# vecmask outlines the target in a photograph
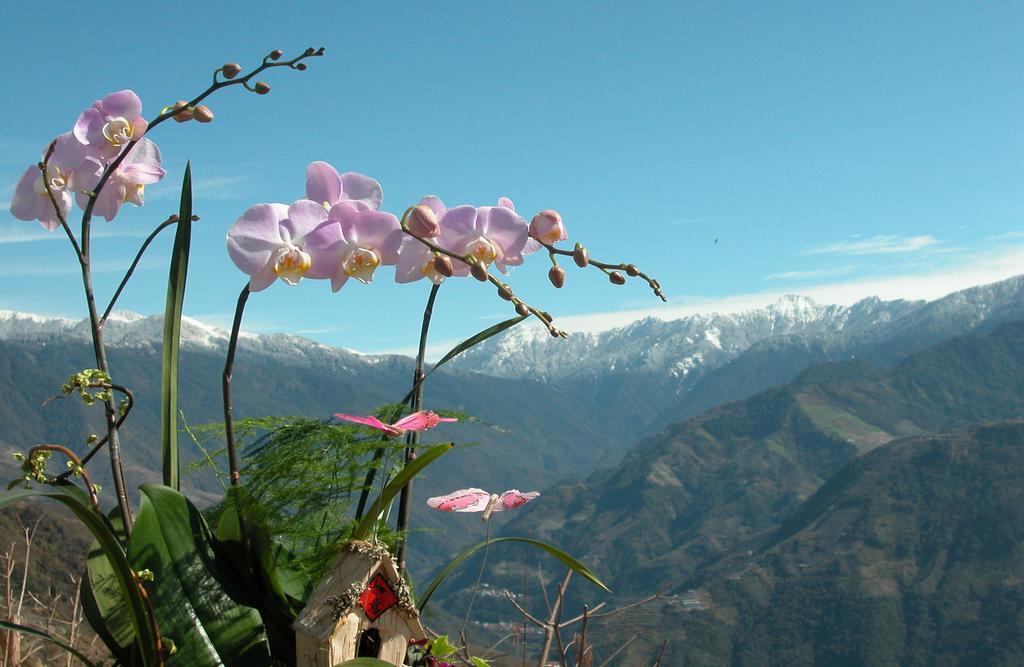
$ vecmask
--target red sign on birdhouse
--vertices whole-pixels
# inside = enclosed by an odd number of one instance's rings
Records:
[[[379,572],[371,579],[367,588],[360,594],[359,601],[364,612],[370,621],[375,621],[386,611],[398,603],[398,596],[392,586],[383,573]]]

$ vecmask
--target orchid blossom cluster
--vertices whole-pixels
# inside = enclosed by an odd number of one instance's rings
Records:
[[[573,251],[560,250],[553,245],[569,237],[560,213],[551,209],[539,212],[528,224],[508,197],[501,197],[494,206],[461,205],[449,209],[437,196],[428,196],[406,210],[401,219],[380,209],[383,198],[381,185],[371,177],[354,172],[339,173],[333,166],[320,160],[309,164],[306,174],[306,197],[289,204],[261,203],[248,208],[227,232],[227,251],[238,268],[249,276],[248,291],[263,291],[278,279],[295,287],[303,278],[328,280],[336,293],[352,278],[369,285],[379,266],[395,266],[395,282],[410,283],[425,278],[439,286],[446,278],[472,276],[481,282],[493,282],[502,298],[512,302],[520,316],[537,316],[555,337],[566,334],[552,325],[550,315],[525,303],[514,294],[509,285],[493,277],[489,271],[492,266],[502,273],[524,263],[524,256],[546,248],[553,264],[548,276],[554,287],[563,287],[566,273],[557,265],[556,254],[571,256],[579,267],[592,265],[606,273],[613,285],[627,282],[621,272],[644,279],[663,300],[660,285],[631,264],[612,265],[591,260],[585,248],[577,243]]]
[[[508,267],[523,264],[530,228],[505,197],[495,206],[460,206],[448,209],[438,197],[426,197],[400,220],[394,215],[380,210],[383,189],[374,178],[353,172],[339,173],[330,163],[312,162],[306,172],[306,197],[290,204],[259,204],[247,209],[227,233],[227,248],[237,267],[250,276],[250,291],[261,291],[278,279],[295,286],[302,278],[330,280],[332,291],[339,291],[351,277],[368,285],[379,266],[396,266],[395,281],[406,284],[426,277],[437,285],[450,276],[469,276],[472,264],[492,265],[505,274]],[[433,238],[446,256],[420,241]],[[455,263],[441,258],[454,255]]]
[[[72,130],[57,137],[43,153],[41,164],[28,166],[16,185],[10,208],[12,216],[25,221],[37,220],[50,232],[66,221],[74,201],[85,211],[91,199],[95,199],[92,212],[110,221],[115,217],[125,202],[140,206],[144,203],[144,187],[164,178],[160,152],[155,143],[144,137],[148,123],[142,116],[142,102],[132,90],[123,90],[106,95],[80,114]],[[100,179],[110,166],[117,163],[99,193]]]

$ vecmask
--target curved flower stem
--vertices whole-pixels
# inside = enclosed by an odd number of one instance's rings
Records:
[[[543,323],[552,336],[566,338],[568,334],[553,325],[551,315],[530,305],[515,295],[510,286],[488,273],[486,279],[498,289],[499,296],[513,303],[517,312],[523,316],[532,315]],[[408,231],[405,223],[412,206],[406,212],[401,221],[401,226],[404,232],[429,248],[435,253],[445,255],[470,266],[477,262],[476,258],[469,255],[461,255],[441,247],[430,240],[415,235]]]
[[[125,395],[127,403],[124,409],[121,413],[115,425],[118,430],[121,427],[134,405],[135,400],[133,392],[123,386],[111,383],[95,383],[88,385],[92,388],[101,388],[112,389]],[[84,466],[97,454],[108,441],[108,436],[104,436],[103,438],[99,439],[88,453],[81,459],[80,464]],[[74,471],[69,471],[55,477],[57,481],[63,481],[73,474]]]
[[[614,264],[602,262],[591,258],[587,258],[587,265],[592,265],[608,275],[613,272],[620,271],[625,272],[627,276],[640,278],[645,281],[662,301],[668,301],[662,292],[661,287],[659,282],[638,269],[635,265],[625,262]],[[557,266],[554,256],[559,255],[572,257],[575,253],[572,251],[563,250],[542,241],[537,241],[548,251],[553,263]]]
[[[222,392],[225,426],[226,443],[229,457],[229,465],[230,471],[229,478],[231,486],[238,486],[240,482],[239,464],[233,426],[233,409],[231,397],[231,383],[234,358],[239,335],[242,316],[250,292],[248,282],[240,293],[237,301],[222,379]]]
[[[100,319],[101,326],[105,323],[115,304],[140,261],[144,253],[150,244],[162,230],[171,225],[177,223],[179,218],[177,214],[172,214],[163,222],[158,225],[145,240],[140,247],[135,258],[126,272]],[[198,216],[193,216],[193,221],[197,220]]]
[[[139,578],[137,573],[133,570],[132,574],[141,597],[146,608],[151,630],[155,639],[154,646],[157,659],[157,666],[162,667],[165,665],[164,654],[164,647],[161,634],[158,625],[154,608],[143,583]]]
[[[324,48],[316,49],[309,47],[300,55],[288,61],[274,61],[269,55],[264,58],[261,65],[245,75],[229,80],[217,80],[215,71],[214,81],[207,89],[187,103],[188,107],[193,107],[218,90],[229,86],[240,85],[253,92],[257,92],[249,83],[250,79],[267,69],[275,67],[288,67],[294,69],[305,69],[305,64],[299,63],[306,58],[323,56]],[[88,201],[83,214],[83,249],[85,249],[85,232],[91,219],[92,213],[99,194],[108,180],[142,137],[129,141],[120,153],[105,169],[94,190],[88,193]],[[180,109],[172,105],[163,109],[154,119],[148,122],[146,134],[154,127],[174,116]]]
[[[92,194],[82,220],[81,244],[79,245],[60,211],[46,176],[48,161],[55,147],[55,142],[50,146],[42,166],[44,186],[66,233],[74,248],[80,264],[83,284],[89,316],[90,327],[97,369],[109,375],[109,369],[102,337],[102,322],[98,316],[91,277],[89,224],[92,208],[95,202],[96,193]],[[130,538],[133,524],[130,505],[128,501],[123,469],[120,453],[120,444],[118,432],[119,420],[115,419],[116,409],[111,396],[104,401],[107,431],[113,483],[120,513],[122,517],[126,538]],[[126,152],[119,156],[118,163],[124,156]]]
[[[35,453],[39,451],[48,451],[61,453],[71,461],[76,467],[68,471],[68,474],[77,474],[82,477],[87,489],[93,509],[97,514],[101,514],[98,498],[90,478],[82,460],[77,457],[71,450],[61,445],[49,444],[39,444],[30,448],[27,455],[27,460],[31,461]],[[63,480],[59,477],[47,481],[49,483],[55,483]]]
[[[67,235],[76,255],[76,258],[81,262],[83,257],[81,249],[77,241],[57,203],[48,178],[46,177],[47,173],[49,160],[54,152],[56,144],[56,139],[50,145],[45,155],[44,159],[38,166],[43,176],[43,183],[48,197],[62,227]]]
[[[416,362],[413,379],[413,394],[410,408],[413,413],[422,409],[424,371],[423,373],[428,334],[434,303],[441,284],[434,283],[432,287],[424,310]],[[404,533],[408,528],[409,506],[412,489],[412,479],[401,490],[396,528],[398,532],[397,562],[399,572],[405,570],[405,549],[407,540]],[[419,431],[409,431],[406,436],[405,466],[415,459],[415,450],[419,440]]]

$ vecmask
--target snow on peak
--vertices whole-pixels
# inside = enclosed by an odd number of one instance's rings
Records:
[[[816,318],[820,315],[824,308],[811,298],[799,295],[784,295],[775,302],[767,307],[768,311],[781,316],[793,319],[806,320]]]

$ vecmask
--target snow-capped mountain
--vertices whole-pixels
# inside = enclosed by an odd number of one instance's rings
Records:
[[[766,307],[733,314],[700,314],[669,321],[647,318],[618,329],[592,334],[574,334],[566,341],[553,340],[544,330],[519,328],[479,345],[452,362],[454,368],[502,377],[530,376],[554,382],[577,376],[612,372],[639,371],[665,373],[677,378],[682,387],[690,385],[706,371],[730,362],[754,346],[791,343],[795,340],[810,341],[830,351],[858,348],[898,336],[955,335],[995,318],[1001,321],[1024,315],[1024,275],[1001,282],[960,291],[932,302],[898,300],[885,302],[874,296],[848,306],[818,304],[808,297],[789,295]]]
[[[733,314],[698,314],[670,321],[648,318],[605,332],[572,334],[567,340],[553,339],[541,328],[521,325],[464,353],[450,364],[450,369],[505,378],[526,378],[554,383],[630,373],[661,378],[660,390],[670,388],[676,395],[691,390],[708,372],[739,360],[745,353],[795,345],[812,346],[827,358],[859,353],[886,342],[900,343],[881,356],[889,361],[947,336],[965,332],[984,323],[1024,317],[1024,275],[955,293],[934,301],[884,301],[872,296],[849,306],[824,305],[804,296],[789,295],[766,307]],[[243,334],[239,348],[270,357],[286,357],[297,364],[377,364],[382,357],[335,348],[292,334]],[[88,340],[88,322],[0,310],[0,340],[18,341],[78,338]],[[163,317],[116,311],[103,328],[107,344],[114,347],[148,347],[162,344]],[[184,316],[181,329],[183,349],[215,351],[226,349],[228,332]]]
[[[344,367],[351,363],[372,364],[380,360],[380,356],[366,355],[342,348],[334,348],[303,337],[284,333],[259,335],[242,332],[238,345],[239,349],[267,358],[287,358],[291,363],[311,365],[315,364]],[[87,342],[91,340],[88,320],[75,320],[43,316],[0,309],[0,340],[45,344],[55,342],[78,341]],[[162,345],[163,331],[163,315],[146,316],[128,311],[113,311],[102,328],[105,342],[111,348],[158,348]],[[226,350],[229,338],[229,331],[208,325],[186,316],[181,320],[181,349],[193,351],[222,352]]]

